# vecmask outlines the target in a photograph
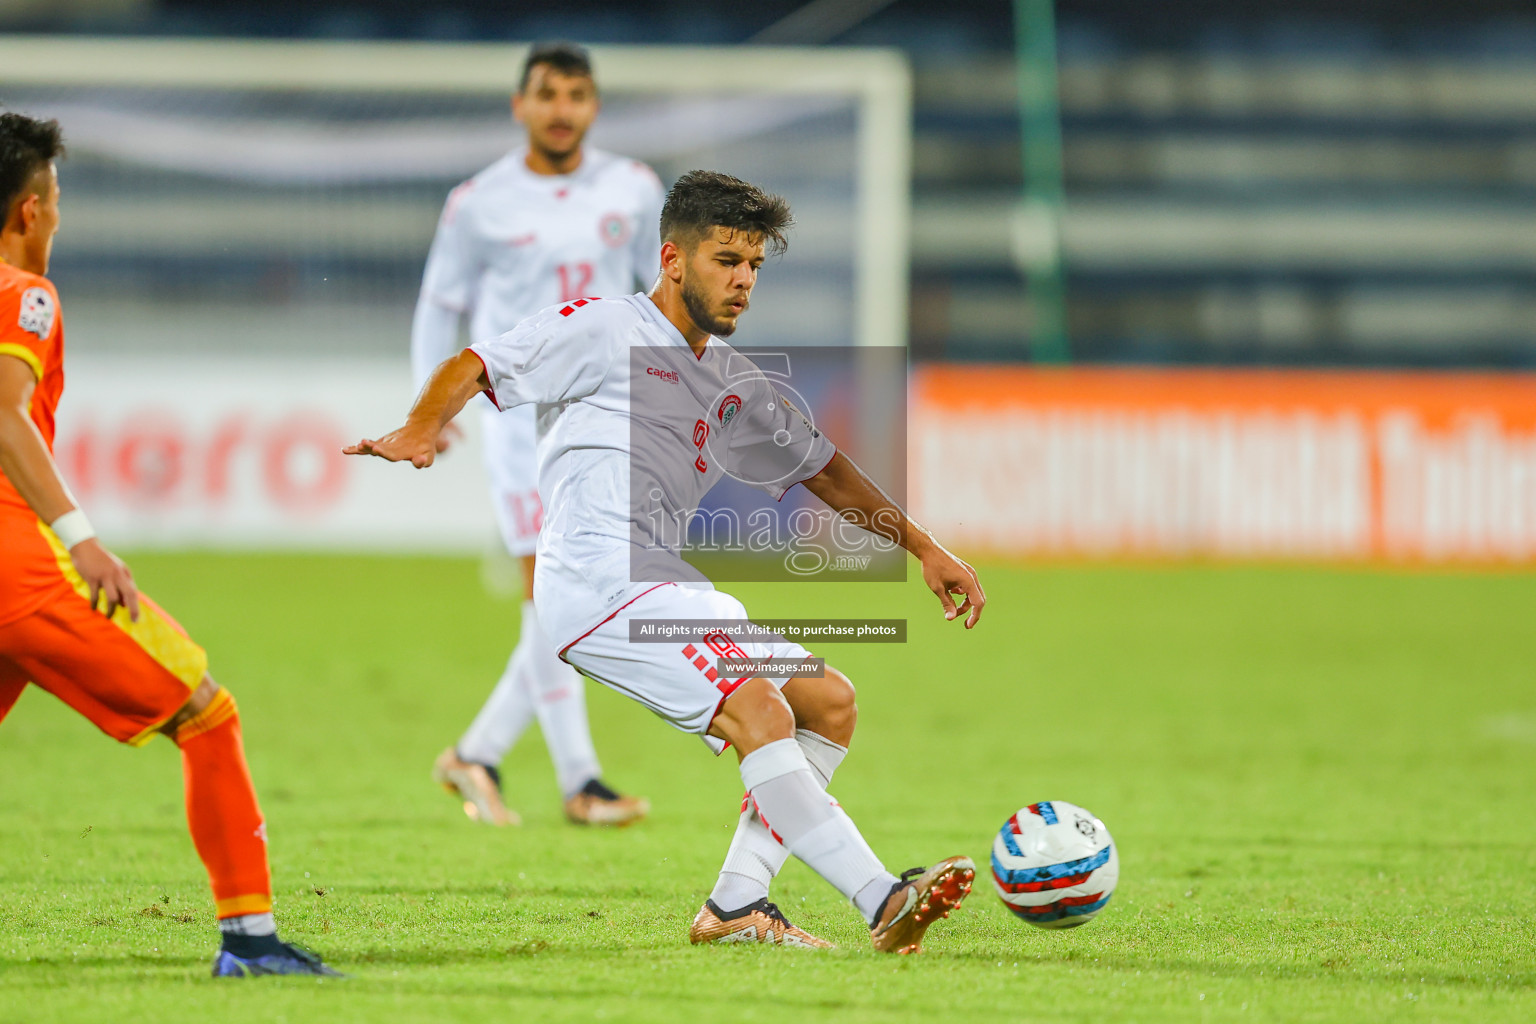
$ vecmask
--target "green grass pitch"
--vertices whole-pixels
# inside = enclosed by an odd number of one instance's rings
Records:
[[[183,826],[178,759],[169,743],[120,749],[47,695],[30,689],[0,731],[0,1021],[774,1021],[998,1020],[1531,1021],[1536,1007],[1536,575],[1467,575],[1283,568],[983,566],[992,605],[974,634],[944,622],[921,585],[732,586],[758,615],[908,617],[909,644],[819,646],[860,685],[861,729],[833,790],[893,870],[963,851],[983,863],[996,827],[1021,804],[1054,797],[1089,806],[1107,822],[1122,850],[1120,890],[1099,920],[1071,932],[1037,932],[1006,914],[985,881],[914,959],[874,955],[856,913],[804,867],[792,861],[774,894],[793,919],[843,945],[839,952],[689,947],[685,929],[713,881],[740,799],[736,767],[613,693],[590,687],[591,718],[611,781],[653,798],[653,818],[629,831],[587,831],[563,824],[542,743],[531,734],[506,763],[510,803],[527,818],[517,831],[475,827],[427,778],[432,757],[458,735],[496,676],[514,637],[516,603],[485,597],[472,560],[144,555],[133,560],[140,581],[211,651],[215,675],[240,699],[250,760],[268,818],[280,928],[352,975],[346,982],[287,979],[220,983],[206,977],[216,942],[209,895]]]

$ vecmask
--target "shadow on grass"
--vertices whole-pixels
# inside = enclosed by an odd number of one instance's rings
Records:
[[[443,996],[444,980],[434,977],[431,969],[505,971],[489,977],[453,976],[449,983],[453,997],[516,998],[627,998],[633,995],[634,969],[659,966],[679,980],[695,970],[721,966],[722,956],[746,968],[760,959],[767,963],[787,955],[806,956],[769,947],[694,948],[669,942],[656,945],[559,945],[535,941],[457,949],[440,948],[340,950],[327,953],[327,961],[351,976],[351,984],[407,995]],[[1452,969],[1414,967],[1400,970],[1286,963],[1271,960],[1237,964],[1171,957],[1140,957],[1071,952],[1058,956],[1019,956],[1017,952],[971,950],[899,959],[903,974],[968,964],[988,969],[1001,958],[1029,968],[1081,967],[1108,975],[1148,974],[1246,981],[1321,983],[1338,986],[1426,986],[1455,991],[1524,992],[1536,991],[1536,973],[1526,972],[1507,977],[1480,977]],[[205,956],[126,954],[107,956],[0,958],[0,971],[10,988],[40,990],[67,986],[117,989],[126,984],[182,983],[207,975],[214,954],[211,948]],[[864,948],[814,954],[806,963],[863,974],[869,968],[892,959]],[[794,1010],[834,1010],[867,1005],[850,993],[830,995],[805,992],[798,996],[778,991],[775,1001]],[[667,999],[683,1003],[717,1003],[719,992],[691,993],[668,986]],[[570,981],[569,985],[549,984],[551,969]],[[612,980],[596,981],[590,976],[594,970]]]
[[[608,964],[633,963],[634,954],[676,954],[667,958],[672,983],[664,996],[671,1005],[715,1006],[721,993],[706,989],[692,992],[686,985],[691,957],[709,958],[709,953],[752,958],[755,953],[771,959],[785,954],[770,948],[699,950],[671,945],[655,951],[632,947],[604,949],[551,947],[534,942],[520,945],[463,950],[374,951],[327,960],[348,975],[344,983],[348,991],[366,991],[397,998],[527,1000],[571,1000],[625,1001],[636,997],[633,972],[606,969]],[[210,985],[228,985],[230,981],[210,977],[211,952],[208,957],[126,955],[111,957],[0,958],[0,970],[9,989],[42,991],[62,988],[119,992],[128,987],[180,986],[205,979]],[[779,993],[775,994],[775,1005],[794,1011],[838,1011],[860,1007],[868,1003],[833,995]],[[491,970],[499,966],[507,970],[501,975],[438,977],[431,968]],[[561,964],[553,970],[569,984],[550,984],[550,967],[533,968],[540,959],[547,964],[552,958]],[[330,979],[278,978],[276,984],[321,983]],[[595,980],[587,970],[595,966],[610,980]],[[274,980],[263,978],[240,986],[272,984]]]
[[[558,958],[584,961],[613,960],[637,954],[678,951],[675,945],[651,947],[633,945],[583,946],[557,946],[536,940],[512,945],[499,944],[467,949],[373,949],[339,955],[322,952],[328,962],[343,970],[368,967],[395,967],[412,969],[426,967],[475,966],[524,960]],[[39,984],[45,980],[40,975],[57,971],[102,970],[105,975],[123,971],[148,972],[182,971],[190,968],[209,969],[218,950],[211,944],[206,956],[149,955],[137,953],[85,956],[0,957],[0,968],[8,984],[26,981],[30,972]],[[72,983],[82,975],[71,974]]]
[[[59,957],[0,958],[0,972],[4,972],[6,984],[28,983],[30,972],[37,978],[36,984],[45,980],[37,976],[37,972],[65,970],[77,971],[95,969],[142,972],[155,971],[181,971],[191,968],[209,970],[218,951],[216,944],[211,944],[206,955],[194,956],[131,954]],[[71,983],[81,976],[77,973],[71,975]]]
[[[481,979],[454,979],[454,997],[476,997],[506,1001],[518,999],[555,1000],[588,999],[634,1000],[638,998],[652,1000],[664,999],[668,1008],[677,1010],[676,1020],[701,1019],[705,1008],[714,1014],[722,1001],[722,991],[715,989],[691,990],[682,986],[670,987],[663,994],[654,992],[638,995],[634,986],[620,976],[612,985],[576,984],[560,987],[543,984],[521,984],[514,981],[500,982]],[[828,996],[800,995],[776,989],[773,994],[773,1005],[776,1011],[785,1011],[782,1019],[794,1019],[795,1011],[830,1011],[849,1010],[881,1004],[877,996],[864,1001]],[[442,996],[441,987],[425,980],[386,979],[388,991],[405,995]],[[701,1009],[691,1012],[686,1010],[687,1005],[695,1005]]]

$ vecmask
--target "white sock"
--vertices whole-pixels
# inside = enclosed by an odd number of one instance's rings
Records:
[[[534,671],[535,644],[526,626],[531,614],[532,601],[525,601],[522,633],[497,684],[477,715],[456,746],[460,759],[497,767],[534,718],[535,710],[530,681]]]
[[[866,923],[873,925],[875,919],[891,891],[891,886],[900,880],[893,876],[874,879],[853,897],[853,902],[865,919]]]
[[[601,777],[601,768],[591,735],[585,700],[585,679],[571,666],[559,658],[552,643],[544,633],[533,603],[524,602],[522,634],[534,647],[528,681],[530,697],[563,795],[568,798],[576,794],[587,782]]]
[[[831,741],[816,733],[803,729],[797,729],[794,737],[804,753],[809,764],[824,789],[829,789],[832,777],[847,755],[849,749]]]
[[[219,919],[218,926],[221,933],[245,936],[259,936],[276,935],[275,922],[273,913],[267,912],[228,917]]]
[[[743,781],[765,825],[781,839],[784,846],[852,901],[873,882],[884,879],[888,885],[897,881],[882,865],[850,819],[820,787],[800,744],[787,738],[766,745],[743,758],[740,767]]]
[[[767,897],[771,883],[787,860],[790,851],[773,837],[749,802],[740,817],[718,879],[709,897],[724,912],[734,911]],[[825,789],[847,753],[847,749],[807,730],[797,730],[795,736],[812,770]]]
[[[724,912],[736,911],[767,896],[770,884],[788,856],[788,851],[771,837],[750,805],[741,814],[718,878],[709,898]]]

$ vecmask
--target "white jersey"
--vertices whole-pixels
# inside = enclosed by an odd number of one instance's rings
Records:
[[[468,315],[471,342],[496,337],[545,306],[582,297],[622,296],[650,284],[660,268],[659,216],[665,190],[646,164],[587,147],[579,168],[567,175],[539,175],[526,167],[527,147],[520,147],[452,191],[443,211],[426,264],[412,335],[412,364],[418,388],[436,365],[459,349],[459,320]],[[507,549],[516,556],[532,553],[541,518],[534,459],[535,433],[533,410],[529,407],[500,415],[484,402],[484,453],[498,525]]]
[[[469,348],[484,362],[493,400],[501,409],[530,403],[538,408],[538,486],[545,502],[543,530],[539,534],[534,597],[551,640],[561,652],[627,600],[662,580],[709,586],[680,556],[681,529],[710,488],[727,473],[778,498],[790,487],[821,472],[837,451],[747,358],[713,336],[699,358],[646,294],[618,298],[557,304],[519,324],[513,331]]]

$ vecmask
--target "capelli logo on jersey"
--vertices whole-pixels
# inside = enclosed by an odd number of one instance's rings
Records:
[[[653,367],[648,367],[646,371],[647,375],[658,377],[672,383],[679,383],[680,379],[679,374],[674,371],[668,371]]]

